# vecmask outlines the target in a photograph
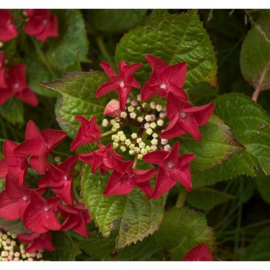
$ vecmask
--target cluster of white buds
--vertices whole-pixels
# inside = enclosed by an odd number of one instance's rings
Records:
[[[160,149],[168,151],[171,149],[167,139],[162,139],[159,135],[164,127],[166,115],[166,107],[154,102],[146,103],[141,103],[141,97],[139,94],[136,99],[132,99],[129,97],[126,103],[126,110],[120,113],[121,119],[117,117],[111,119],[103,119],[102,124],[103,128],[110,128],[113,135],[111,135],[113,149],[118,149],[122,152],[127,152],[131,155],[136,155],[138,159],[142,159],[145,154]],[[138,126],[140,130],[138,133],[125,134],[122,128],[128,125]]]
[[[8,232],[4,232],[0,230],[0,261],[42,261],[43,254],[43,250],[42,249],[38,250],[38,252],[31,253],[27,253],[25,250],[26,246],[19,241],[16,234]]]

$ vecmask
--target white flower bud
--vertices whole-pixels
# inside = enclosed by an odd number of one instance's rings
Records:
[[[163,126],[164,125],[164,121],[161,119],[160,118],[157,122],[158,127],[159,126]]]
[[[114,134],[113,136],[112,134],[112,140],[115,142],[119,142],[119,136]]]
[[[107,127],[109,123],[110,122],[106,119],[103,119],[102,122],[102,127]]]
[[[134,155],[135,151],[134,153],[134,150],[129,150],[129,154],[132,155]]]
[[[155,129],[157,125],[156,124],[155,122],[152,122],[150,125],[151,128],[154,129]]]
[[[168,140],[166,139],[161,139],[161,143],[162,145],[166,145],[168,142]]]
[[[138,122],[141,122],[139,123],[143,122],[143,118],[144,117],[140,116],[137,118]]]
[[[154,139],[151,140],[151,144],[154,145],[158,145],[158,140],[154,138]]]
[[[145,148],[148,152],[152,149],[151,148],[148,144]]]
[[[137,100],[132,100],[131,103],[131,105],[135,107],[135,106],[139,105],[138,104]]]
[[[147,154],[147,150],[144,148],[142,149],[141,150],[141,154],[143,155]]]
[[[135,112],[131,112],[133,113],[130,113],[130,118],[135,119],[137,115]]]
[[[136,157],[140,160],[144,157],[142,156],[144,155],[140,154]]]
[[[125,119],[127,117],[127,113],[124,111],[122,111],[120,115],[122,116],[120,117]]]
[[[110,121],[111,125],[114,125],[116,123],[115,119],[111,119]]]
[[[145,120],[149,122],[150,120],[151,122],[151,116],[150,115],[146,115],[145,118]]]
[[[128,106],[128,112],[133,112],[135,109],[133,106]]]
[[[158,138],[159,137],[157,133],[153,133],[152,136],[154,138]]]
[[[158,104],[157,106],[156,104],[156,110],[159,112],[163,111],[162,110],[162,105]]]
[[[150,105],[151,109],[155,109],[156,105],[156,103],[154,102],[150,102]]]
[[[164,146],[164,150],[166,151],[170,151],[171,150],[171,146],[168,144]]]
[[[136,139],[137,137],[137,133],[132,133],[131,136],[131,138]]]
[[[140,153],[140,148],[139,147],[135,147],[134,150],[134,151],[136,154]]]
[[[113,126],[113,128],[118,129],[120,128],[120,124],[119,123],[115,123]]]
[[[137,95],[137,101],[141,101],[141,95]]]
[[[126,140],[126,136],[125,135],[121,135],[120,137],[120,141],[124,142]]]
[[[148,129],[150,126],[150,124],[149,123],[145,123],[144,125],[144,129]]]
[[[166,113],[164,112],[162,112],[159,114],[160,118],[164,118],[163,119],[166,117]]]
[[[130,139],[126,139],[128,140],[125,140],[125,145],[128,146],[132,143],[131,142]]]
[[[119,147],[119,144],[117,142],[113,142],[113,148],[115,148],[115,149]]]
[[[157,146],[156,145],[152,145],[151,148],[152,152],[153,151],[157,150]]]
[[[154,132],[153,131],[151,128],[148,128],[146,131],[147,134],[150,135]]]
[[[152,122],[156,120],[156,116],[153,114],[149,115],[151,116],[151,120]]]
[[[143,142],[139,143],[139,147],[142,148],[146,147],[145,146],[145,144],[146,143]]]
[[[147,107],[147,103],[142,103],[142,107],[145,108]]]
[[[134,144],[130,144],[129,147],[129,148],[133,150],[135,146]]]
[[[137,138],[136,142],[137,140],[137,143],[141,143],[142,141],[142,139],[141,138]]]

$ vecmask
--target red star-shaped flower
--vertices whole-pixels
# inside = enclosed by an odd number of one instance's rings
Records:
[[[38,104],[38,100],[35,94],[28,86],[26,80],[26,74],[25,65],[23,64],[17,64],[9,69],[8,75],[7,78],[7,87],[5,88],[0,88],[0,104],[4,103],[13,96],[17,96],[16,97],[24,102],[29,104],[33,106],[37,106]]]
[[[162,96],[166,97],[170,92],[174,93],[177,96],[185,100],[188,98],[186,93],[182,89],[184,85],[187,68],[187,63],[178,63],[171,66],[162,60],[151,55],[147,55],[145,58],[150,65],[152,69],[152,73],[149,79],[145,84],[142,89],[141,94],[141,98],[143,102],[147,101],[152,97],[156,95]]]
[[[5,159],[1,160],[0,163],[0,178],[5,177],[8,172],[15,180],[16,180],[19,185],[23,185],[24,179],[28,168],[27,155],[21,154],[15,154],[14,151],[17,146],[18,145],[14,142],[8,140],[4,142],[3,149]]]
[[[27,186],[23,185],[19,185],[12,176],[8,174],[6,178],[5,186],[5,190],[0,193],[0,217],[7,220],[15,220],[22,217],[27,206],[29,205],[30,201],[30,195],[31,191]],[[40,194],[44,193],[45,189],[35,190],[39,193]]]
[[[2,9],[0,9],[0,41],[4,41],[4,42],[14,38],[17,36],[17,32],[14,22],[13,24],[13,19],[11,14],[6,10]]]
[[[44,233],[50,230],[60,230],[61,226],[59,221],[55,212],[58,206],[61,202],[61,199],[58,197],[48,198],[50,199],[46,200],[35,192],[33,190],[30,197],[30,202],[26,208],[23,215],[23,223],[27,229],[37,233]]]
[[[74,198],[72,186],[73,178],[72,173],[73,175],[73,170],[77,162],[78,158],[77,156],[72,156],[56,167],[50,164],[49,165],[49,171],[38,183],[39,187],[52,187],[52,191],[57,194],[58,194],[61,199],[66,203],[68,204],[72,204],[73,202],[73,198]]]
[[[73,205],[75,206],[67,205],[59,205],[58,210],[61,215],[65,220],[63,224],[62,225],[61,230],[65,231],[71,229],[72,229],[77,233],[83,236],[87,237],[89,234],[87,228],[87,223],[91,223],[91,218],[88,211],[83,204]]]
[[[0,88],[6,88],[7,86],[6,81],[5,66],[5,52],[3,51],[1,52],[0,53]]]
[[[33,168],[40,173],[45,174],[48,163],[47,160],[48,155],[67,135],[66,133],[60,130],[46,129],[41,132],[36,125],[31,119],[26,126],[26,135],[25,133],[26,140],[19,145],[14,151],[17,154],[24,154],[32,157],[30,159],[30,164],[32,168]]]
[[[81,127],[78,130],[77,134],[70,147],[71,151],[74,151],[81,146],[89,143],[96,142],[100,139],[100,129],[96,121],[96,117],[92,117],[89,121],[82,116],[78,115],[75,118],[81,123]]]
[[[50,251],[54,251],[54,248],[51,242],[51,236],[50,232],[48,232],[41,234],[37,233],[27,234],[20,234],[16,237],[22,242],[28,244],[28,245],[25,250],[29,253],[34,253],[34,252],[39,250],[40,249],[46,249]]]
[[[109,144],[105,147],[101,145],[101,149],[99,149],[90,153],[86,154],[79,154],[79,160],[80,160],[90,165],[92,165],[92,170],[90,172],[95,173],[98,168],[100,168],[101,174],[104,176],[107,170],[112,170],[113,168],[112,159],[121,159],[124,157],[120,155],[112,148],[111,144]]]
[[[131,65],[127,65],[123,60],[119,64],[119,75],[116,74],[109,63],[103,62],[102,61],[100,65],[111,80],[112,81],[106,82],[99,87],[96,93],[97,98],[98,97],[103,96],[103,95],[113,91],[117,91],[119,98],[120,106],[120,110],[123,111],[125,110],[125,107],[128,96],[132,88],[139,88],[142,86],[134,79],[133,75],[142,65],[139,63],[135,63]]]
[[[213,261],[212,255],[209,250],[207,246],[203,243],[193,248],[185,255],[184,260],[185,261]]]
[[[190,103],[183,100],[170,93],[167,99],[167,115],[171,122],[164,132],[161,133],[161,137],[165,139],[170,139],[182,135],[187,132],[188,133],[197,140],[201,140],[200,132],[198,127],[206,124],[210,117],[215,107],[214,103],[210,103],[202,106],[195,107]]]
[[[24,26],[24,30],[27,34],[32,35],[37,39],[41,41],[45,41],[48,37],[58,37],[58,21],[56,15],[51,15],[49,10],[47,9],[25,9],[26,13],[28,17],[28,19]]]
[[[133,164],[133,161],[124,161],[113,159],[114,170],[111,175],[108,182],[103,194],[106,196],[113,195],[122,195],[129,194],[135,186],[142,190],[147,196],[149,199],[153,193],[151,185],[149,181],[156,173],[156,169],[141,170],[132,168]]]
[[[192,187],[191,179],[191,175],[188,163],[189,163],[196,157],[192,154],[185,154],[179,157],[179,150],[180,146],[179,142],[176,142],[173,147],[172,151],[156,151],[146,154],[143,158],[144,161],[155,164],[159,165],[159,168],[155,188],[152,197],[154,199],[156,199],[172,188],[176,182],[180,182],[190,192]]]

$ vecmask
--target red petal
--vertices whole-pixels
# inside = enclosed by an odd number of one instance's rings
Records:
[[[160,137],[165,139],[169,139],[173,138],[178,137],[186,133],[186,132],[181,126],[181,125],[178,120],[178,117],[175,117],[168,126],[160,135]]]
[[[61,199],[66,203],[70,205],[74,204],[73,203],[73,198],[74,198],[72,186],[72,181],[67,181],[63,183],[63,181],[62,180],[62,185],[58,187],[53,187],[52,189],[54,193],[58,194]]]
[[[46,129],[41,132],[41,133],[43,136],[46,143],[46,145],[50,151],[56,147],[67,135],[67,133],[63,131],[59,130],[50,129]]]
[[[30,120],[27,124],[25,134],[25,138],[26,140],[33,139],[39,139],[41,140],[42,138],[39,128],[37,127],[34,121]]]
[[[143,161],[150,163],[156,164],[161,166],[165,165],[163,163],[163,160],[167,157],[169,153],[168,151],[164,151],[158,150],[159,151],[154,151],[143,156]]]
[[[170,173],[173,178],[177,181],[181,183],[190,193],[192,189],[191,175],[190,170],[190,169],[188,165],[185,166],[180,168],[175,168],[170,170]]]
[[[117,90],[119,87],[120,89],[119,83],[110,81],[104,83],[97,89],[96,93],[96,97],[98,97],[98,98],[110,92]]]
[[[156,171],[154,167],[153,169],[145,170],[140,170],[136,169],[132,170],[136,173],[136,183],[140,183],[148,181],[156,174]]]
[[[36,95],[31,89],[27,87],[27,88],[24,89],[20,92],[16,93],[16,97],[26,103],[33,106],[37,106],[39,102]]]
[[[197,124],[195,120],[191,114],[190,116],[182,121],[179,121],[179,123],[186,132],[187,132],[193,137],[197,140],[200,141],[201,139],[201,137],[199,129]]]
[[[185,261],[213,261],[213,258],[207,246],[203,243],[201,243],[201,244],[193,248],[185,255],[184,260]]]
[[[196,156],[193,154],[184,154],[178,158],[178,166],[182,166],[186,165],[195,159]]]
[[[102,61],[100,64],[101,68],[102,67],[106,74],[109,78],[118,77],[118,76],[114,71],[112,67],[109,63]]]
[[[161,91],[160,87],[158,86],[160,85],[150,85],[149,83],[145,83],[141,91],[141,98],[142,102],[144,102],[148,100],[156,95],[160,95]]]
[[[26,140],[20,144],[20,145],[15,148],[14,153],[17,154],[23,154],[28,155],[39,156],[41,153],[42,152],[46,151],[46,149],[41,141],[37,139],[28,139],[30,140]]]
[[[0,105],[4,104],[5,102],[13,96],[13,92],[9,89],[0,89]]]
[[[39,157],[33,156],[30,158],[30,163],[31,167],[41,174],[45,174],[45,173],[47,169],[48,162],[47,161],[47,154],[45,153],[46,154],[41,154]]]
[[[146,60],[150,65],[153,70],[158,74],[164,69],[168,67],[170,65],[168,64],[162,60],[152,55],[147,55],[145,58]]]
[[[1,160],[0,161],[0,179],[3,178],[5,178],[7,173],[8,173],[7,164],[5,160],[5,159]]]
[[[149,200],[152,197],[153,191],[150,183],[149,182],[146,182],[142,183],[137,183],[136,186],[144,192],[148,198]]]

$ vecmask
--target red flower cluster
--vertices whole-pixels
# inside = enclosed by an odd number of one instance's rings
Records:
[[[81,124],[76,137],[71,145],[71,152],[85,144],[97,142],[99,149],[87,154],[79,154],[79,159],[92,166],[92,174],[99,168],[103,175],[108,171],[112,171],[104,193],[105,196],[129,194],[135,186],[143,191],[149,198],[156,199],[172,188],[177,181],[184,186],[190,192],[192,188],[191,176],[189,164],[195,157],[192,153],[179,156],[180,143],[175,141],[172,150],[168,140],[188,133],[197,140],[201,140],[199,127],[206,124],[214,109],[214,104],[212,103],[203,106],[195,107],[188,101],[188,96],[183,90],[187,69],[187,63],[178,63],[172,66],[149,54],[146,59],[152,69],[152,74],[142,88],[140,96],[136,99],[130,94],[133,88],[141,87],[134,77],[134,73],[142,66],[139,62],[128,66],[123,60],[119,64],[119,76],[115,73],[110,65],[104,62],[100,64],[110,79],[97,89],[96,96],[99,97],[112,91],[116,91],[120,101],[114,100],[110,101],[104,111],[104,115],[112,117],[110,121],[106,119],[102,120],[102,125],[105,129],[111,125],[111,130],[102,134],[94,116],[89,121],[82,116],[75,116]],[[149,181],[156,175],[156,168],[145,170],[137,169],[137,163],[140,159],[148,163],[158,165],[158,169],[154,191]],[[124,152],[129,148],[129,155],[135,155],[135,160],[124,161],[122,156],[115,152],[117,148]],[[113,143],[106,146],[102,145],[101,138],[112,133]],[[125,134],[123,130],[124,126],[133,126],[137,128],[137,132],[130,134]],[[153,101],[149,104],[145,102],[156,96],[160,96],[157,103]],[[166,107],[159,104],[163,96],[167,101]],[[151,140],[151,146],[147,145]]]
[[[52,251],[54,248],[51,242],[51,237],[50,230],[67,230],[71,229],[83,236],[88,236],[87,225],[91,220],[88,210],[81,204],[77,204],[73,205],[74,199],[72,183],[73,179],[72,173],[77,162],[78,158],[76,155],[69,158],[57,166],[48,162],[49,154],[53,155],[52,151],[66,136],[65,132],[58,130],[52,130],[48,129],[40,132],[34,122],[29,121],[26,128],[26,140],[19,145],[11,141],[6,141],[3,146],[4,150],[4,159],[0,160],[0,178],[5,178],[5,190],[0,193],[0,217],[10,221],[18,219],[22,219],[24,226],[33,234],[27,234],[19,235],[19,239],[28,244],[26,252],[33,252],[42,248]],[[37,188],[31,188],[27,185],[26,176],[29,167],[43,175],[37,184]],[[57,210],[65,221],[61,224],[57,215]],[[46,192],[46,197],[41,196]]]
[[[24,31],[28,34],[33,36],[37,39],[41,41],[45,41],[48,37],[58,37],[58,21],[56,15],[51,15],[49,10],[42,10],[27,9],[25,12],[27,19],[24,26]],[[6,41],[10,40],[14,38],[18,35],[16,27],[14,23],[14,19],[12,15],[9,11],[5,10],[0,10],[0,41]]]

